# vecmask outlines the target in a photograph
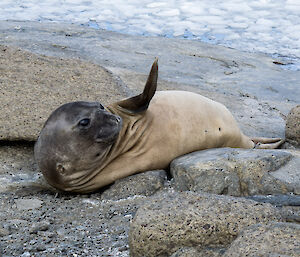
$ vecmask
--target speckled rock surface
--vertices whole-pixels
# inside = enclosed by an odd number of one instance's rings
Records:
[[[281,217],[278,211],[269,204],[261,204],[250,200],[240,199],[232,197],[188,192],[171,192],[167,193],[157,194],[151,199],[148,199],[147,203],[143,206],[139,208],[130,226],[129,238],[130,252],[131,256],[167,256],[172,254],[182,247],[191,247],[200,245],[203,247],[219,248],[229,244],[234,240],[241,230],[248,226],[258,223],[267,223],[271,221],[280,221]]]
[[[235,256],[237,257],[242,256],[247,256],[251,257],[258,256],[300,256],[300,224],[282,223],[281,222],[275,223],[276,222],[268,224],[260,224],[254,225],[242,231],[235,241],[231,245],[224,255],[224,257]]]
[[[219,257],[223,255],[225,251],[226,250],[222,248],[218,249],[219,248],[214,249],[210,248],[203,249],[199,249],[193,248],[185,247],[180,249],[170,256],[171,257],[211,257]]]
[[[73,101],[85,100],[90,101],[100,101],[106,104],[124,97],[125,92],[121,85],[110,73],[100,66],[74,59],[72,60],[37,55],[18,49],[0,45],[0,86],[1,90],[0,99],[1,104],[0,115],[0,140],[25,140],[32,141],[36,140],[37,136],[45,121],[53,110],[62,104]]]
[[[124,178],[117,181],[109,188],[105,190],[102,194],[102,199],[117,200],[121,199],[125,199],[129,197],[133,197],[137,195],[141,195],[148,196],[153,195],[155,192],[164,187],[164,183],[166,179],[166,172],[162,170],[157,170],[155,171],[149,171]]]
[[[236,196],[266,194],[285,194],[290,192],[298,194],[300,190],[300,169],[299,171],[300,160],[299,153],[285,150],[239,149],[226,148],[221,149],[213,149],[195,152],[175,159],[171,164],[171,173],[174,178],[175,189],[182,190],[203,191],[211,193],[222,194],[227,194]]]
[[[292,108],[287,117],[286,121],[286,125],[285,132],[287,141],[299,147],[300,147],[300,105],[295,106],[297,107]]]

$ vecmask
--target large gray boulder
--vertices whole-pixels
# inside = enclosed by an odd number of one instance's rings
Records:
[[[300,105],[295,106],[297,107],[292,108],[288,115],[287,115],[285,132],[287,141],[292,144],[296,146],[300,147]]]
[[[169,256],[181,248],[197,246],[203,248],[221,248],[230,244],[237,236],[241,230],[251,225],[259,223],[265,224],[271,221],[281,221],[281,216],[277,209],[269,204],[263,204],[248,200],[231,197],[208,194],[202,194],[191,192],[169,192],[167,193],[159,193],[149,199],[145,205],[139,208],[130,226],[129,238],[130,254],[133,256]]]
[[[85,101],[102,101],[105,105],[109,102],[118,100],[126,95],[124,90],[113,76],[105,69],[97,65],[81,61],[77,59],[69,60],[59,58],[37,55],[15,48],[0,45],[0,85],[1,89],[0,100],[1,104],[0,113],[0,140],[22,140],[35,141],[44,123],[52,111],[61,105],[68,102],[84,100]]]
[[[300,194],[300,158],[298,152],[289,152],[285,150],[244,149],[221,148],[195,152],[175,159],[171,164],[171,174],[174,178],[174,185],[177,190],[203,191],[218,194],[226,194],[236,196],[240,196],[264,194],[285,194],[291,192],[296,194]]]
[[[298,224],[277,222],[272,223],[268,224],[257,224],[245,229],[230,246],[223,256],[225,257],[234,256],[254,256],[300,256],[300,225]]]

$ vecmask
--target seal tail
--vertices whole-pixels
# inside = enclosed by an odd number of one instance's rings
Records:
[[[254,148],[259,149],[275,149],[280,147],[285,141],[285,139],[277,138],[271,138],[257,137],[253,137],[255,138],[251,138],[251,139],[255,145],[254,144]]]

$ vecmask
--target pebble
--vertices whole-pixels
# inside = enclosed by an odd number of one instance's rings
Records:
[[[31,198],[33,199],[15,199],[16,206],[18,210],[31,210],[40,208],[42,205],[43,201],[40,200],[35,198]]]
[[[35,224],[31,227],[29,231],[31,234],[35,234],[39,231],[47,231],[49,229],[50,223],[45,221],[41,222]]]

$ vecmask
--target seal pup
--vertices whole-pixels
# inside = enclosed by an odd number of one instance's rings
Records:
[[[172,160],[179,156],[198,150],[221,147],[250,148],[276,148],[284,141],[280,139],[255,138],[251,139],[242,133],[232,115],[225,106],[198,94],[184,91],[156,91],[158,72],[158,63],[157,58],[153,64],[142,94],[112,104],[106,107],[97,102],[75,102],[64,104],[52,113],[42,129],[35,145],[34,154],[38,165],[49,184],[61,190],[83,193],[88,193],[94,191],[119,179],[143,171],[166,168]]]

